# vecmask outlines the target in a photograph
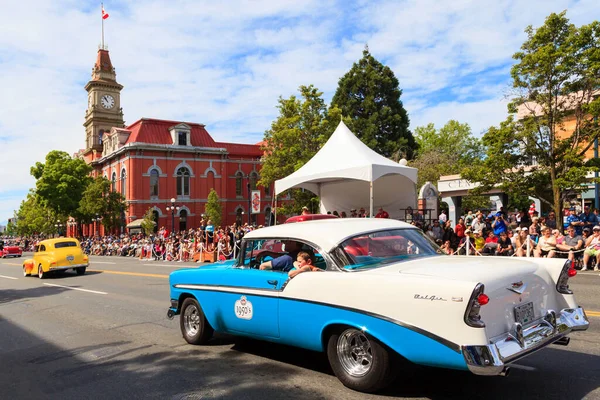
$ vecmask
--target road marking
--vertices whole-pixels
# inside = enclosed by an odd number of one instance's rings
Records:
[[[586,314],[587,316],[600,317],[600,312],[594,311],[586,311]]]
[[[94,264],[113,264],[113,265],[117,263],[114,262],[107,262],[97,261],[93,261]]]
[[[7,276],[1,275],[0,274],[0,278],[10,279],[15,280],[16,280],[19,278]]]
[[[125,275],[132,276],[150,277],[159,278],[168,278],[169,276],[170,275],[154,274],[145,273],[125,272],[121,271],[101,270],[87,270],[90,272],[99,272],[109,274]]]
[[[56,287],[59,287],[74,290],[92,293],[96,294],[100,294],[105,295],[109,293],[104,292],[91,290],[78,288],[67,286],[60,285],[56,284],[44,283],[44,285]]]
[[[22,264],[14,263],[2,263],[2,265],[11,265],[22,266]]]

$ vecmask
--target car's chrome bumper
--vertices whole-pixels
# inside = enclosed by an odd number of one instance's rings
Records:
[[[50,271],[65,270],[82,267],[88,267],[88,264],[74,264],[72,265],[66,266],[50,267],[49,270]]]
[[[462,352],[468,367],[471,372],[478,375],[499,375],[503,373],[508,364],[517,360],[563,338],[572,331],[586,330],[589,326],[589,322],[584,310],[580,307],[575,309],[564,309],[557,314],[553,311],[548,311],[547,315],[524,328],[520,324],[515,323],[512,330],[508,333],[492,340],[490,345],[462,346]]]

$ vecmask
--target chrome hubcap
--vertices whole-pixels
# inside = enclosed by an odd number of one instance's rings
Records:
[[[342,366],[347,373],[354,377],[361,377],[367,374],[370,370],[372,366],[373,358],[371,346],[369,340],[363,332],[353,329],[348,329],[342,333],[338,339],[337,346],[337,352],[338,358]]]
[[[39,277],[42,277],[43,275],[43,270],[41,266],[39,266],[38,269],[38,273]]]
[[[183,315],[184,325],[185,331],[188,336],[195,336],[198,332],[200,328],[200,316],[198,308],[194,305],[189,305],[185,310]]]

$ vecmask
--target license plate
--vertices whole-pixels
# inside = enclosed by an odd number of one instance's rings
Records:
[[[74,261],[74,256],[70,255],[69,254],[66,258],[67,260],[71,262]]]
[[[514,307],[515,321],[523,325],[527,324],[533,321],[534,315],[533,303],[531,302]]]

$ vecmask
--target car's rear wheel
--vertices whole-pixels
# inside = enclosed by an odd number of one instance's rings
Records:
[[[363,392],[374,392],[388,385],[393,377],[392,372],[392,355],[385,346],[380,343],[374,338],[361,330],[353,328],[343,328],[337,330],[330,335],[327,348],[327,354],[332,370],[341,382],[348,388]]]
[[[45,279],[47,277],[48,273],[45,273],[41,264],[38,267],[38,277],[41,279]]]
[[[75,270],[78,276],[79,275],[84,275],[86,271],[86,267],[77,267],[79,268],[75,268]]]
[[[183,337],[188,343],[196,345],[205,344],[213,336],[213,329],[210,325],[196,299],[192,298],[186,298],[182,304],[180,318],[180,326]]]
[[[27,274],[27,270],[26,266],[23,266],[23,273],[24,277],[30,276],[32,274],[28,273]]]

